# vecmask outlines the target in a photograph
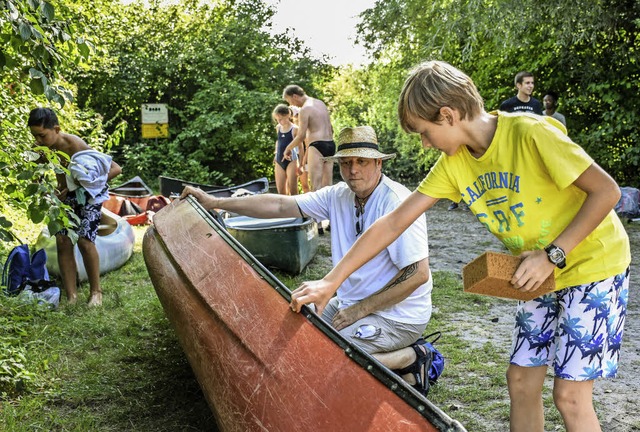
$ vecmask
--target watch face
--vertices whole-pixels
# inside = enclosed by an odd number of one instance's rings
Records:
[[[562,250],[558,248],[554,248],[550,250],[548,254],[549,258],[552,262],[557,264],[557,263],[561,262],[564,258],[564,254]]]

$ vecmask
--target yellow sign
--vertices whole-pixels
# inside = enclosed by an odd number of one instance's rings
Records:
[[[169,138],[169,127],[168,123],[157,123],[155,124],[142,124],[142,139],[151,138]]]

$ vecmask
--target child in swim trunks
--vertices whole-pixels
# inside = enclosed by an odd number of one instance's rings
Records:
[[[62,132],[55,112],[47,108],[36,108],[29,113],[28,125],[38,144],[67,154],[70,158],[67,166],[69,174],[57,174],[59,199],[70,206],[81,222],[75,231],[78,235],[78,245],[90,284],[90,294],[88,302],[89,306],[98,306],[102,304],[102,291],[100,282],[99,256],[95,245],[95,241],[101,217],[101,204],[109,198],[107,182],[122,172],[120,166],[109,156],[92,149],[78,136]],[[74,246],[66,230],[56,233],[59,266],[69,305],[77,302],[77,267],[74,254]]]
[[[630,245],[624,227],[613,209],[620,197],[619,186],[581,147],[571,141],[563,125],[554,118],[526,113],[485,112],[482,98],[469,77],[446,62],[430,61],[420,65],[412,71],[401,92],[398,109],[401,124],[405,131],[419,134],[424,147],[437,149],[443,153],[418,188],[395,210],[379,219],[364,233],[332,271],[319,281],[305,282],[292,293],[291,307],[298,312],[302,304],[314,303],[322,309],[346,278],[391,243],[440,199],[464,202],[486,228],[500,239],[512,253],[523,259],[511,280],[512,287],[521,291],[534,291],[553,271],[557,290],[533,300],[518,302],[507,381],[511,403],[510,422],[512,431],[543,431],[544,417],[542,391],[547,371],[551,367],[555,376],[553,394],[555,404],[562,416],[567,431],[601,431],[593,405],[593,386],[595,378],[616,376],[629,292]]]

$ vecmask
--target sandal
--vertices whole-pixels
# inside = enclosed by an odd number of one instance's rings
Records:
[[[428,374],[429,369],[433,360],[433,353],[425,346],[426,342],[422,337],[410,346],[416,352],[416,358],[415,362],[405,368],[393,370],[393,372],[401,376],[411,373],[413,376],[416,382],[412,387],[425,396],[427,395],[430,386]]]

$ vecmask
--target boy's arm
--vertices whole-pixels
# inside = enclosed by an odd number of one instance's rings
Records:
[[[66,197],[68,191],[66,181],[66,175],[63,173],[56,173],[57,186],[56,191],[56,195],[59,200],[63,201]]]
[[[587,196],[580,209],[574,218],[552,243],[562,249],[567,255],[601,223],[610,211],[614,208],[620,197],[620,189],[614,180],[600,167],[595,162],[577,178],[573,184],[585,192]],[[546,251],[542,250],[524,251],[521,255],[524,259],[514,274],[511,283],[521,291],[529,291],[537,289],[548,276],[554,271],[555,267],[548,259]]]
[[[122,172],[121,168],[116,162],[112,160],[110,168],[107,177],[107,181],[109,181],[117,176]]]
[[[322,280],[305,282],[292,292],[290,308],[298,313],[303,305],[314,302],[318,314],[321,314],[329,300],[348,276],[374,257],[394,241],[419,217],[439,200],[423,194],[415,190],[405,201],[393,211],[377,220],[372,226],[367,229],[340,261]]]
[[[418,288],[429,280],[429,276],[428,257],[401,269],[398,273],[388,284],[375,293],[355,304],[346,308],[340,310],[334,315],[333,322],[333,327],[340,330],[350,325],[360,319],[375,312],[388,308],[404,300]]]

